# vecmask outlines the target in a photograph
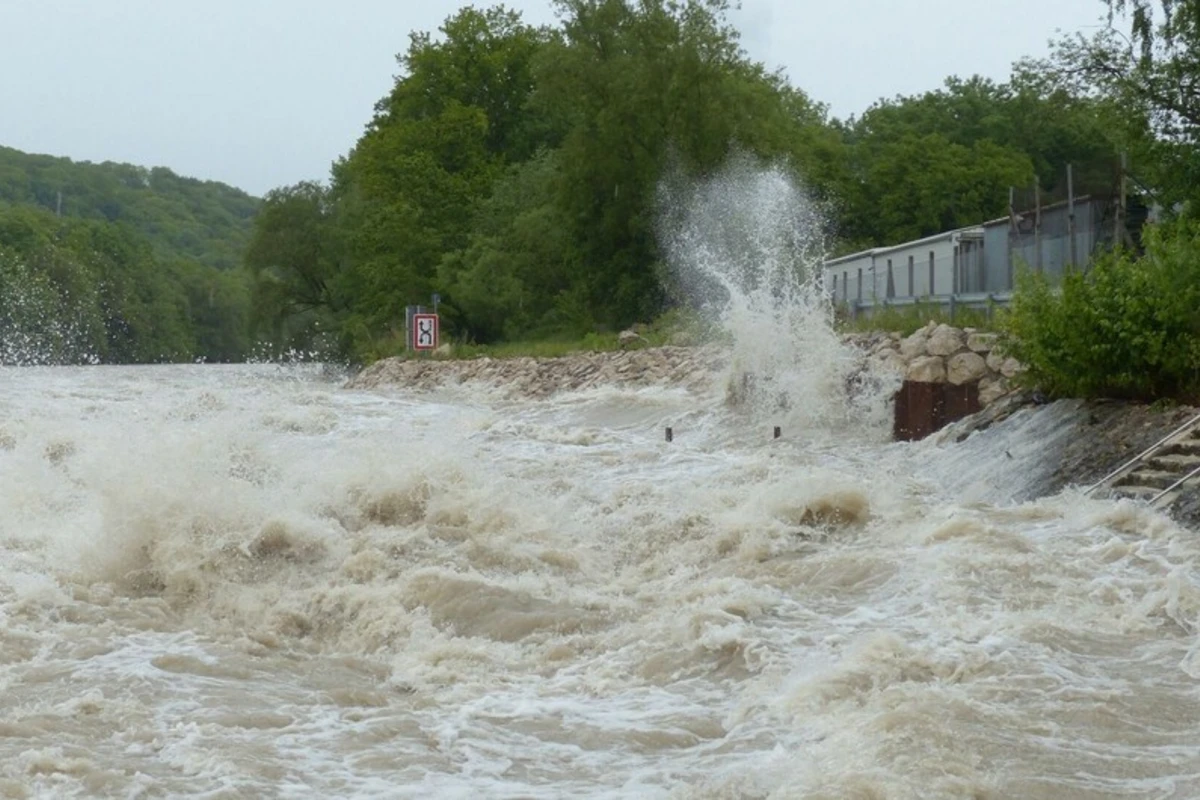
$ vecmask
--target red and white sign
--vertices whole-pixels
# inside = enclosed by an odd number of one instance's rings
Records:
[[[437,314],[422,313],[413,315],[412,319],[413,327],[413,348],[418,351],[433,350],[438,347],[439,327],[439,318]]]

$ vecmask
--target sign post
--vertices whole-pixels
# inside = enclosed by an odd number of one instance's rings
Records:
[[[432,351],[437,348],[439,335],[439,316],[435,313],[417,313],[412,316],[413,326],[413,349],[417,351]]]

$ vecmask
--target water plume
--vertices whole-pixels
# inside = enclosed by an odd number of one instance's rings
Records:
[[[821,265],[828,247],[828,225],[823,209],[782,164],[764,164],[740,153],[715,172],[701,179],[688,179],[675,170],[659,188],[660,234],[670,271],[670,294],[699,310],[729,338],[733,349],[727,392],[732,405],[804,427],[831,427],[855,420],[867,422],[866,428],[878,428],[894,386],[880,376],[864,374],[860,355],[835,332],[832,302],[822,284]]]

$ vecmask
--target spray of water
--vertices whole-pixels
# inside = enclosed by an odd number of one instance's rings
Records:
[[[17,256],[0,250],[0,365],[37,366],[65,364],[96,364],[99,360],[92,347],[95,335],[81,307],[71,305],[71,299],[59,293],[44,274],[38,274]]]
[[[725,332],[734,347],[727,387],[730,402],[757,415],[767,415],[806,427],[840,427],[850,422],[863,430],[880,431],[896,381],[866,371],[860,354],[834,331],[832,304],[822,286],[820,266],[825,254],[828,224],[820,206],[808,195],[785,166],[762,164],[747,156],[738,154],[716,173],[699,180],[684,179],[677,172],[660,185],[660,236],[665,248],[676,297],[700,309]]]

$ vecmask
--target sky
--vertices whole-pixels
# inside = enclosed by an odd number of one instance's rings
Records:
[[[410,30],[433,30],[468,0],[0,0],[0,146],[97,162],[109,160],[169,168],[182,175],[229,183],[259,196],[277,186],[328,178],[330,165],[353,146],[371,116],[375,102],[387,94],[398,71],[395,55],[406,49]],[[1106,10],[1102,0],[784,0],[744,0],[731,17],[751,58],[785,71],[791,82],[843,118],[861,112],[878,99],[936,89],[947,76],[979,74],[1003,81],[1017,58],[1044,55],[1059,32],[1095,32]],[[532,24],[556,21],[549,0],[506,0]]]

